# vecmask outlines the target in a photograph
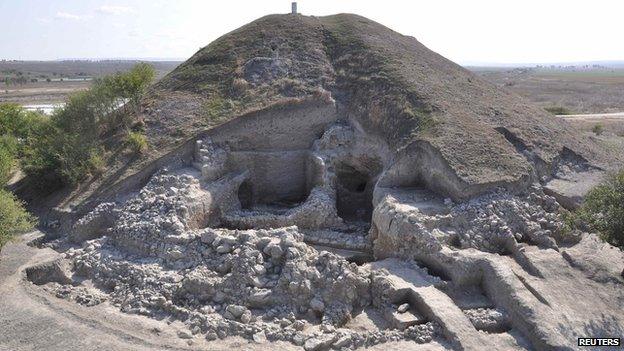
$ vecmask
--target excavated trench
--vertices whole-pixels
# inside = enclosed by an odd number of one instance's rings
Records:
[[[543,193],[529,202],[500,192],[474,202],[457,205],[427,189],[451,182],[432,152],[396,159],[389,165],[381,161],[391,159],[377,141],[345,122],[321,113],[299,110],[299,117],[272,115],[272,123],[259,123],[260,118],[250,118],[202,137],[195,146],[193,167],[157,174],[135,197],[122,204],[103,204],[75,224],[67,240],[80,244],[68,250],[66,244],[58,245],[66,260],[29,268],[26,275],[34,284],[53,287],[59,296],[93,304],[108,299],[125,312],[153,315],[169,314],[187,322],[191,330],[210,339],[230,334],[254,338],[260,332],[272,340],[288,340],[300,344],[301,338],[323,342],[322,334],[332,336],[330,344],[345,336],[350,347],[371,345],[392,340],[413,340],[422,344],[443,338],[455,346],[482,345],[503,340],[508,349],[523,349],[529,342],[543,342],[530,337],[532,325],[509,318],[523,319],[522,311],[514,311],[516,299],[508,276],[497,271],[502,258],[523,272],[511,274],[534,296],[540,296],[528,280],[541,274],[518,245],[553,245],[547,224],[534,213],[551,214],[557,206]],[[508,237],[509,226],[534,228],[531,235]],[[83,280],[102,290],[84,298]],[[247,130],[273,130],[268,141]],[[286,129],[275,131],[286,117],[290,124]],[[477,331],[483,331],[494,337],[490,341]],[[506,214],[493,222],[489,219],[502,213]],[[294,127],[299,135],[289,135]]]

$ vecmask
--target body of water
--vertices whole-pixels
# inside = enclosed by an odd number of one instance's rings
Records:
[[[64,106],[64,103],[59,103],[55,104],[37,104],[23,105],[23,106],[26,110],[33,111],[39,111],[47,115],[50,115],[56,109]]]

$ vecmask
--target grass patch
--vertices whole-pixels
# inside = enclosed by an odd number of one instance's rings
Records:
[[[555,115],[570,115],[574,114],[574,112],[562,106],[550,106],[543,108],[548,112]]]
[[[227,98],[223,98],[222,96],[218,95],[214,95],[204,103],[202,107],[208,123],[208,125],[214,125],[228,118],[233,114],[237,107],[241,104],[240,101]]]
[[[600,123],[598,123],[593,126],[592,131],[594,134],[598,136],[603,134],[604,130],[604,126]]]
[[[145,153],[148,149],[149,145],[147,139],[145,135],[139,132],[130,131],[126,138],[126,143],[129,148],[133,153],[137,154],[141,154]]]

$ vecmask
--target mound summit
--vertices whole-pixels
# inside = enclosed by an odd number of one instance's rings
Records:
[[[58,307],[71,312],[49,317],[53,320],[79,320],[100,334],[120,332],[130,313],[171,322],[158,324],[164,335],[176,335],[196,347],[221,348],[237,336],[253,341],[260,350],[281,346],[314,350],[367,348],[392,342],[400,348],[477,350],[576,349],[576,337],[622,336],[624,317],[618,307],[623,300],[623,253],[590,234],[566,227],[564,207],[576,207],[586,190],[607,172],[622,165],[622,151],[608,148],[574,130],[567,123],[486,82],[409,38],[362,17],[344,14],[325,17],[268,15],[215,40],[152,87],[137,118],[143,121],[151,152],[142,158],[116,160],[100,178],[68,195],[49,216],[55,227],[32,243],[40,248],[8,247],[13,273],[6,280],[26,296],[34,296],[29,306],[58,297],[92,308]],[[176,342],[149,334],[146,321],[123,340],[127,345],[107,345],[111,349],[124,349],[129,345],[157,345],[168,348]],[[18,322],[6,329],[19,336],[32,311],[0,304]],[[70,336],[80,333],[55,322]],[[27,250],[32,257],[28,262],[18,253]],[[114,306],[105,313],[92,306]],[[25,278],[33,284],[16,284]]]

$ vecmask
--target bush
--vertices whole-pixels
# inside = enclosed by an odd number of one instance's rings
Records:
[[[24,209],[21,202],[14,197],[10,192],[0,189],[0,249],[17,234],[28,231],[34,227],[35,222],[34,218],[27,212]]]
[[[17,140],[13,137],[9,135],[5,135],[0,138],[0,185],[4,185],[8,182],[11,175],[12,171],[16,164],[17,144]]]
[[[137,154],[141,154],[148,150],[148,144],[146,136],[138,132],[130,131],[126,139],[126,143],[133,152]]]
[[[33,143],[31,153],[22,160],[23,169],[41,189],[54,190],[63,185],[73,185],[96,173],[98,166],[92,163],[93,159],[98,159],[101,152],[97,140],[92,140],[79,133],[67,132],[53,124],[47,128],[47,133]]]
[[[26,111],[16,104],[0,104],[0,222],[0,249],[18,233],[31,229],[34,225],[35,219],[23,209],[22,203],[15,198],[11,193],[3,189],[18,163],[18,158],[28,152],[28,142],[34,137],[35,131],[43,121],[42,117],[37,113]]]
[[[592,128],[592,132],[596,135],[601,135],[604,131],[604,126],[602,124],[598,123]]]
[[[570,110],[564,107],[560,106],[551,106],[543,108],[547,111],[555,115],[569,115],[574,114]]]
[[[234,78],[232,82],[232,92],[234,96],[238,96],[243,94],[247,91],[249,87],[249,83],[244,79],[240,78]]]
[[[612,175],[604,182],[593,189],[588,193],[582,206],[575,214],[578,219],[588,225],[590,229],[598,231],[603,239],[609,243],[620,248],[624,248],[624,169],[619,172]]]
[[[99,89],[111,92],[113,96],[126,103],[123,108],[129,106],[132,108],[138,108],[141,96],[154,79],[155,75],[155,71],[153,67],[146,63],[137,63],[130,71],[108,76],[96,81],[94,85],[95,89]]]
[[[9,136],[15,139],[16,143],[18,156],[22,156],[31,141],[39,137],[42,129],[49,121],[47,117],[38,112],[28,111],[16,104],[8,103],[4,103],[0,105],[0,135],[5,136]]]

